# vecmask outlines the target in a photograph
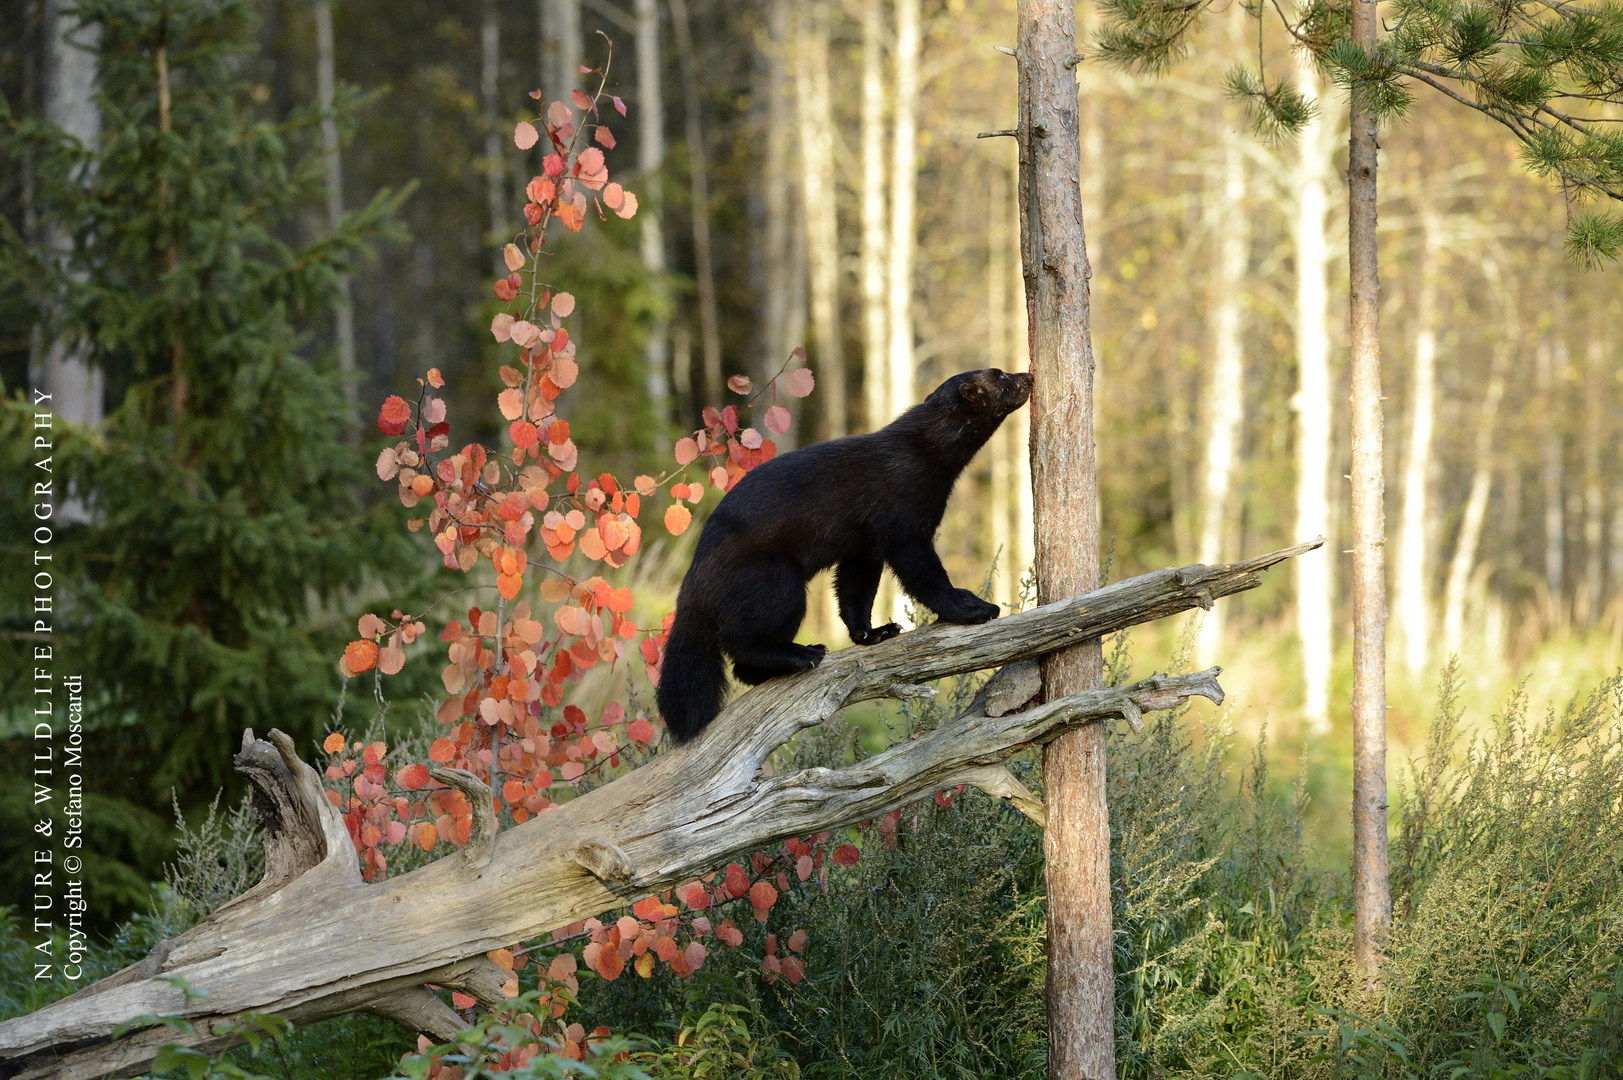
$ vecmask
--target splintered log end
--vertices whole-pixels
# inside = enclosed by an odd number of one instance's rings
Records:
[[[566,856],[589,872],[606,885],[614,886],[628,884],[633,880],[634,868],[629,856],[617,844],[604,840],[588,840],[575,845],[568,850]]]
[[[232,903],[240,903],[246,896],[281,888],[331,858],[342,860],[347,852],[350,869],[358,879],[353,850],[340,819],[335,829],[327,828],[326,815],[335,813],[310,768],[298,759],[290,738],[273,728],[266,739],[255,738],[251,730],[245,731],[241,750],[234,756],[234,767],[251,783],[253,811],[262,824],[266,866],[260,884]],[[334,845],[334,832],[345,837],[341,846]]]
[[[1004,799],[1040,828],[1046,828],[1046,811],[1042,800],[1007,769],[1001,766],[988,766],[963,774],[964,782],[973,786],[993,797]]]
[[[465,863],[472,868],[479,869],[489,864],[494,852],[496,833],[496,825],[492,791],[484,781],[466,770],[442,767],[432,767],[428,770],[431,777],[460,791],[468,802],[472,817],[469,839],[461,854]]]
[[[434,994],[423,987],[416,987],[387,995],[370,1002],[366,1007],[368,1011],[427,1036],[440,1043],[448,1043],[457,1038],[467,1027],[459,1015]]]

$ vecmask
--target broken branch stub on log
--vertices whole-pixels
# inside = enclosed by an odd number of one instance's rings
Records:
[[[74,1079],[143,1073],[160,1045],[176,1042],[214,1053],[237,1041],[213,1026],[247,1011],[277,1013],[296,1025],[367,1009],[447,1040],[462,1022],[422,987],[433,982],[499,1003],[504,975],[484,954],[701,876],[739,852],[865,820],[960,783],[979,786],[1040,821],[1041,803],[1001,764],[1016,753],[1079,725],[1173,707],[1195,694],[1220,699],[1215,670],[1078,694],[993,717],[982,694],[964,716],[848,767],[763,777],[765,759],[801,729],[821,723],[852,703],[889,696],[916,696],[938,678],[1008,665],[1257,586],[1261,571],[1316,546],[1313,542],[1230,565],[1169,568],[978,626],[932,625],[874,646],[841,649],[809,673],[771,681],[736,697],[700,737],[546,813],[404,875],[367,885],[341,818],[326,798],[318,776],[280,731],[258,741],[249,732],[236,762],[249,778],[266,822],[266,880],[133,966],[31,1014],[0,1022],[0,1077]],[[189,1033],[154,1024],[109,1041],[114,1027],[141,1015],[182,1015],[193,1024]],[[176,976],[208,994],[190,999],[163,978]],[[1018,696],[1019,679],[1009,676],[1006,697]]]

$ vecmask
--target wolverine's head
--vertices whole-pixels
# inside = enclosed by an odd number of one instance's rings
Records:
[[[1026,373],[1009,373],[996,369],[981,369],[960,374],[944,382],[935,393],[956,394],[961,409],[965,408],[978,417],[1000,420],[1025,404],[1032,394],[1033,377]]]

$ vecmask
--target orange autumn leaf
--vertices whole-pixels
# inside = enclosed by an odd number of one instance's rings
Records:
[[[340,732],[333,732],[327,736],[323,743],[323,748],[327,753],[332,754],[338,753],[344,748],[346,740],[344,735]]]
[[[410,418],[410,407],[405,400],[396,395],[391,395],[385,401],[380,409],[378,420],[379,431],[386,435],[397,436],[404,433]]]
[[[377,662],[379,651],[377,643],[369,640],[358,640],[350,643],[345,650],[344,658],[351,672],[357,675],[373,668]]]
[[[678,504],[673,504],[666,509],[664,516],[664,524],[672,536],[679,535],[686,531],[692,520],[692,513],[685,507]]]

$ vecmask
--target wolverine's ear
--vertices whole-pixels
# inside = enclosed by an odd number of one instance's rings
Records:
[[[994,394],[980,378],[972,378],[962,383],[959,388],[959,392],[962,398],[972,405],[978,408],[990,408],[993,403]]]

